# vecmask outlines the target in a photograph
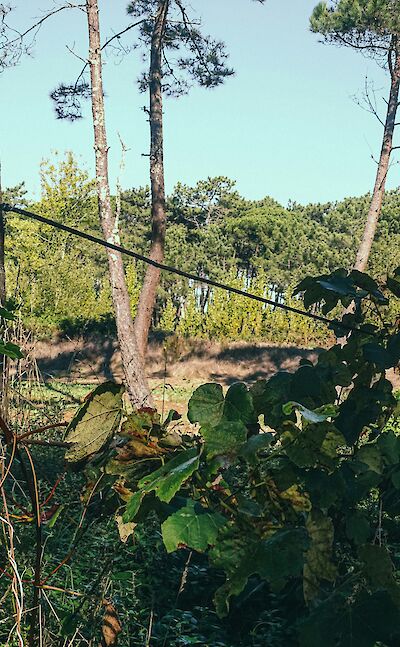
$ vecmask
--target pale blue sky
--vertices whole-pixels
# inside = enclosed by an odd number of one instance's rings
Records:
[[[359,195],[371,189],[376,168],[370,154],[379,155],[381,127],[374,117],[358,107],[351,97],[363,90],[365,76],[374,81],[382,96],[387,94],[388,79],[375,63],[352,51],[323,45],[308,31],[308,19],[316,0],[267,0],[264,6],[249,0],[191,0],[192,7],[201,11],[206,29],[226,42],[236,74],[223,87],[210,91],[194,88],[188,97],[167,100],[165,104],[165,148],[166,178],[168,191],[178,180],[190,184],[208,176],[226,175],[237,181],[237,189],[248,198],[257,199],[269,194],[285,204],[290,199],[302,202],[335,200],[350,195]],[[24,180],[32,196],[39,196],[38,166],[42,158],[51,157],[53,150],[72,150],[92,173],[93,166],[92,132],[88,109],[84,119],[73,124],[56,120],[48,93],[61,82],[73,82],[82,63],[67,51],[66,44],[84,58],[87,40],[85,17],[80,11],[63,12],[41,28],[32,58],[24,58],[18,67],[0,74],[1,91],[0,116],[1,129],[0,151],[3,167],[3,185],[12,185]],[[109,134],[111,179],[114,186],[120,158],[118,131],[129,148],[122,184],[127,188],[148,183],[148,158],[141,155],[148,151],[148,125],[141,107],[148,101],[146,95],[140,95],[135,82],[142,69],[139,51],[134,51],[121,61],[110,55],[106,58],[105,81],[107,121]],[[121,29],[129,22],[126,13],[127,0],[100,0],[103,38]],[[53,3],[49,0],[15,0],[13,4],[19,6],[14,23],[27,26]],[[389,177],[389,187],[397,187],[400,167],[394,164]],[[134,35],[131,31],[123,42],[132,43]]]

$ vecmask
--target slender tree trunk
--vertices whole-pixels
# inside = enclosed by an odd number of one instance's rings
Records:
[[[164,256],[166,221],[165,188],[163,150],[163,106],[162,77],[162,61],[163,43],[169,6],[169,0],[159,0],[157,12],[152,35],[149,85],[150,95],[150,131],[151,135],[150,158],[150,170],[152,209],[152,224],[150,258],[158,262],[163,262]],[[134,326],[139,349],[143,357],[146,353],[149,333],[160,277],[160,270],[154,267],[148,266],[146,270],[145,276],[139,299]]]
[[[0,208],[0,305],[4,306],[6,299],[6,285],[5,262],[5,219],[3,209]],[[1,170],[1,162],[0,164],[0,205],[3,201],[2,185]]]
[[[395,53],[394,65],[390,66],[391,76],[391,85],[384,131],[382,147],[377,171],[375,183],[363,236],[358,251],[354,268],[360,271],[365,271],[367,265],[381,212],[390,160],[391,153],[393,148],[393,138],[396,121],[396,116],[399,104],[400,70],[400,51],[396,41],[394,49]]]
[[[0,306],[5,306],[6,300],[6,286],[5,263],[5,219],[3,210],[0,206]],[[0,355],[0,415],[7,420],[7,390],[6,386],[7,366],[7,357],[4,355]],[[1,162],[0,165],[0,205],[3,201],[1,170]],[[1,340],[3,330],[0,330],[0,338]]]
[[[96,177],[100,220],[105,240],[119,245],[119,236],[114,213],[111,205],[108,172],[108,149],[105,122],[104,97],[103,92],[99,16],[97,0],[86,0],[89,37],[89,61],[91,81],[91,94],[94,134],[94,143],[96,166]],[[123,262],[121,254],[112,250],[107,250],[110,280],[118,337],[126,383],[129,395],[133,404],[141,406],[151,404],[151,398],[144,371],[144,362],[137,346],[130,306],[130,301],[126,283]]]

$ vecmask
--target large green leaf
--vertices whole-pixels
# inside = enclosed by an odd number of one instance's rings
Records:
[[[293,375],[284,372],[280,372],[273,376],[268,381],[262,380],[258,381],[251,387],[250,391],[252,395],[255,409],[257,415],[263,414],[266,423],[272,428],[277,428],[286,416],[283,412],[282,406],[291,399],[291,387],[293,379]]]
[[[369,522],[365,514],[360,511],[356,510],[351,514],[347,517],[346,524],[346,533],[347,537],[351,540],[357,545],[363,544],[368,541],[371,535],[371,527]]]
[[[163,502],[169,503],[187,479],[198,469],[199,465],[200,456],[196,447],[179,453],[157,470],[141,479],[138,484],[138,492],[135,493],[128,502],[126,510],[123,516],[124,523],[132,521],[138,512],[145,496],[152,492]]]
[[[281,437],[284,448],[289,459],[299,467],[311,467],[317,464],[322,464],[332,468],[338,457],[338,448],[346,444],[343,437],[332,423],[326,422],[315,424],[310,424],[302,430],[298,429],[293,423],[287,422],[284,428],[285,430]]]
[[[167,552],[173,552],[183,545],[199,552],[204,552],[211,546],[215,545],[219,530],[225,525],[226,521],[221,515],[206,510],[192,500],[188,500],[187,505],[170,516],[161,526],[163,539]]]
[[[388,550],[385,546],[381,546],[374,544],[367,544],[359,548],[359,555],[364,564],[364,573],[367,578],[370,585],[374,590],[384,589],[389,593],[393,601],[400,607],[400,588],[395,579],[394,574],[394,566],[390,556]]]
[[[71,443],[71,447],[67,451],[65,457],[68,462],[78,462],[99,451],[109,440],[119,425],[122,414],[122,395],[124,391],[124,386],[111,382],[107,382],[95,388],[89,395],[67,428],[66,442]]]
[[[239,382],[231,385],[226,394],[223,414],[225,418],[231,421],[236,421],[241,420],[244,424],[248,424],[254,421],[254,409],[252,397],[246,384]]]
[[[379,447],[376,442],[366,444],[360,447],[355,454],[355,459],[366,465],[370,470],[381,474],[383,467],[383,459],[381,451]]]
[[[202,385],[195,390],[189,401],[188,408],[188,417],[191,423],[197,422],[202,425],[215,425],[219,423],[223,415],[224,403],[224,397],[221,385],[212,383]]]
[[[191,422],[196,422],[208,427],[216,426],[224,420],[235,422],[242,421],[245,425],[254,421],[254,411],[252,398],[247,386],[243,383],[236,383],[230,386],[224,398],[221,385],[211,383],[203,385],[196,389],[189,401],[188,410],[188,417]]]
[[[247,430],[244,424],[240,421],[229,421],[223,420],[221,423],[213,427],[205,426],[201,428],[200,432],[205,441],[205,450],[208,459],[221,455],[226,456],[232,456],[238,453],[246,441],[247,435]]]
[[[271,444],[274,438],[273,433],[266,433],[262,432],[257,434],[250,437],[241,448],[239,453],[248,463],[252,465],[256,465],[259,461],[258,452],[267,449]]]

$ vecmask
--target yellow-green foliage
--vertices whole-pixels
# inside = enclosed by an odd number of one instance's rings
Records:
[[[177,312],[171,298],[169,297],[165,306],[162,312],[159,327],[162,330],[169,333],[174,331],[176,326],[176,322]]]
[[[270,341],[276,343],[302,344],[306,346],[318,344],[324,345],[333,338],[325,326],[306,317],[248,299],[243,296],[217,289],[211,292],[205,313],[203,313],[198,302],[196,290],[192,288],[182,309],[181,316],[177,319],[177,310],[169,300],[161,319],[160,328],[169,332],[174,332],[184,337],[221,340]],[[226,277],[226,282],[233,287],[244,290],[261,297],[276,299],[276,295],[272,294],[267,286],[264,273],[260,271],[258,275],[249,282],[231,272]],[[281,296],[281,302],[301,309],[301,302],[291,297],[289,291]],[[172,327],[171,322],[178,320],[176,326]],[[166,324],[168,318],[168,328]]]
[[[7,242],[6,253],[8,286],[14,286],[14,295],[21,307],[24,320],[28,325],[44,332],[57,328],[65,321],[94,321],[111,314],[111,303],[106,261],[104,250],[99,249],[77,238],[31,220],[27,220],[10,213],[7,219]],[[68,154],[57,165],[44,161],[41,166],[41,200],[33,206],[36,211],[57,221],[99,234],[97,207],[93,181],[89,179],[88,174],[80,169],[72,155]]]

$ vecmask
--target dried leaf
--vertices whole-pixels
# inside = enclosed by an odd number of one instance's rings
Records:
[[[123,521],[122,516],[117,516],[116,519],[119,535],[122,542],[126,543],[128,539],[134,532],[134,530],[137,524],[133,522],[129,522],[125,523]]]
[[[102,641],[101,643],[102,647],[113,647],[117,645],[118,635],[122,632],[122,627],[119,621],[114,605],[107,600],[103,600],[103,604],[105,607],[105,612],[103,617],[102,628]]]

